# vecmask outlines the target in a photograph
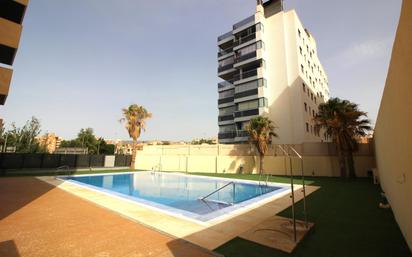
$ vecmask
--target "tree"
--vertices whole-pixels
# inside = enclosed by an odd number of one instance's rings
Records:
[[[272,121],[266,117],[258,116],[259,117],[252,118],[247,126],[247,130],[249,134],[249,142],[254,145],[258,151],[260,155],[260,165],[259,174],[263,174],[263,163],[264,157],[268,149],[268,146],[271,142],[272,137],[278,137],[278,135],[274,132],[275,128]]]
[[[132,158],[131,167],[133,170],[135,166],[136,150],[137,140],[140,136],[142,131],[144,131],[146,127],[146,120],[152,117],[152,114],[146,110],[143,106],[141,106],[134,104],[122,109],[123,114],[123,118],[120,120],[124,125],[130,137],[133,141],[132,152]]]
[[[29,153],[44,152],[44,150],[39,144],[36,138],[41,132],[41,128],[40,121],[36,117],[32,117],[31,120],[26,121],[25,125],[22,127],[17,127],[15,123],[11,123],[11,129],[4,133],[4,141],[8,146],[15,146],[16,152],[25,153]]]
[[[353,153],[357,148],[356,137],[366,135],[366,131],[370,130],[369,120],[362,117],[367,117],[366,113],[359,110],[358,105],[347,100],[342,100],[338,98],[332,98],[327,102],[319,105],[319,109],[318,114],[314,117],[315,129],[318,133],[322,128],[326,136],[332,139],[332,141],[336,144],[340,170],[340,174],[342,178],[347,177],[347,165],[346,160],[348,161],[349,171],[349,177],[355,177],[355,171],[353,161]]]
[[[107,144],[105,140],[102,137],[97,140],[97,154],[112,155],[114,154],[115,150],[115,145],[111,144]]]
[[[87,148],[89,154],[97,154],[97,148],[98,142],[96,137],[94,134],[94,130],[91,128],[84,128],[86,129],[81,129],[77,136],[77,139],[76,139],[82,148]]]

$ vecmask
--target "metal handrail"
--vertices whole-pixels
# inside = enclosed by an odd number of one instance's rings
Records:
[[[234,184],[234,182],[232,181],[219,188],[215,190],[209,194],[203,197],[199,198],[200,200],[204,200],[210,196],[216,193],[226,187],[231,184]]]
[[[306,228],[308,228],[307,210],[306,201],[306,190],[304,173],[303,162],[303,156],[298,153],[292,146],[289,146],[289,147],[297,156],[301,161],[301,170],[302,184],[303,202],[303,209],[305,221]]]
[[[64,166],[60,166],[56,168],[56,173],[59,173],[61,171],[65,171],[67,172],[66,176],[72,175],[69,173],[70,167],[67,165],[62,165]]]
[[[295,208],[295,204],[294,187],[293,172],[292,161],[291,157],[288,151],[287,151],[282,147],[279,145],[278,147],[282,150],[289,159],[290,165],[290,169],[291,187],[291,191],[292,207],[291,205],[292,211],[293,228],[294,232],[294,240],[296,243],[297,237],[296,225]]]

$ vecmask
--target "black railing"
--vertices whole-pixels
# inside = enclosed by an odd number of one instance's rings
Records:
[[[105,167],[105,155],[99,155],[53,154],[40,154],[18,153],[0,153],[0,170],[6,171],[10,170],[29,169],[55,169],[62,166],[67,166],[70,168],[80,168],[101,167]],[[125,166],[130,166],[131,162],[131,155],[115,155],[115,167]]]
[[[246,60],[249,59],[253,58],[257,56],[257,52],[255,51],[249,53],[236,57],[235,62],[238,63]]]
[[[259,114],[259,110],[257,109],[253,109],[251,110],[241,111],[235,112],[234,116],[236,117],[234,118],[245,117],[250,116],[257,115]]]
[[[219,116],[218,119],[219,123],[221,121],[223,121],[233,120],[233,115],[227,115],[223,116]]]

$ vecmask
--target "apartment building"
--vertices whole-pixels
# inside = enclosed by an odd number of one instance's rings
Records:
[[[0,3],[0,105],[4,105],[8,95],[13,72],[12,67],[19,44],[22,28],[22,23],[29,0],[1,0]]]
[[[218,84],[218,107],[219,143],[233,144],[247,142],[248,138],[246,127],[251,118],[260,115],[269,117],[276,125],[279,138],[274,139],[274,143],[293,144],[300,144],[306,142],[320,142],[326,140],[322,133],[316,133],[312,119],[317,114],[319,104],[325,102],[329,99],[329,90],[327,76],[318,58],[316,41],[311,33],[303,26],[294,10],[284,11],[282,0],[270,0],[264,2],[258,1],[255,14],[233,25],[232,30],[218,37],[218,75],[223,81]]]
[[[47,133],[42,136],[38,137],[37,139],[40,145],[41,146],[45,148],[46,152],[51,153],[53,153],[59,148],[62,141],[62,138],[57,136],[55,133]]]

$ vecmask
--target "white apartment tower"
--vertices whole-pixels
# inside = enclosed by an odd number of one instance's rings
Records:
[[[248,135],[245,128],[251,118],[260,115],[269,117],[276,125],[279,138],[274,139],[274,143],[289,144],[299,144],[305,142],[319,142],[326,139],[322,134],[317,134],[314,128],[313,118],[317,112],[318,105],[329,99],[328,79],[317,55],[317,49],[315,40],[308,30],[304,28],[294,10],[284,11],[282,0],[270,0],[263,3],[259,0],[255,14],[233,25],[233,30],[223,35],[218,38],[218,76],[224,81],[218,84],[219,97],[218,101],[219,115],[218,119],[219,131],[219,143],[243,143],[248,141]]]

